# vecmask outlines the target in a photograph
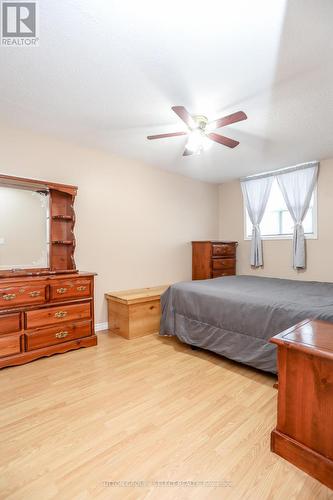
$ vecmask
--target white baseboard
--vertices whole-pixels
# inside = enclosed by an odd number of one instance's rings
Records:
[[[96,332],[104,330],[107,330],[108,328],[108,322],[103,322],[105,323],[99,323],[95,324],[95,330]]]

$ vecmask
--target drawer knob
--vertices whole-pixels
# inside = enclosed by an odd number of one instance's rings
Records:
[[[16,294],[4,294],[3,297],[4,300],[8,301],[12,300],[16,298]]]
[[[78,286],[77,289],[77,291],[85,291],[86,290],[86,286]]]
[[[33,291],[29,292],[29,294],[31,297],[35,297],[40,296],[41,292],[39,291]]]
[[[62,318],[66,316],[67,314],[67,312],[65,311],[57,311],[54,316],[56,317],[54,318]]]
[[[60,287],[62,288],[58,288],[57,291],[58,294],[64,294],[67,290],[67,288],[66,288]]]
[[[59,331],[61,332],[57,332],[55,335],[55,337],[59,339],[64,338],[68,336],[68,331]]]

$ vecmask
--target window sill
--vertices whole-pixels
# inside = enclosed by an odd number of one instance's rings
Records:
[[[269,240],[291,240],[293,239],[293,235],[275,235],[271,236],[262,236],[261,239],[262,241]],[[317,234],[305,234],[305,239],[308,240],[317,240],[318,238]],[[245,236],[244,239],[246,241],[251,241],[252,238],[247,236]]]

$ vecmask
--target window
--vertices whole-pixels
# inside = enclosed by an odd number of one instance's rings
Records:
[[[266,209],[262,221],[260,225],[261,235],[263,239],[279,239],[292,238],[294,224],[286,205],[283,196],[276,179],[274,179]],[[312,197],[308,211],[303,222],[304,231],[307,238],[316,238],[317,215],[316,212],[316,188]],[[245,239],[251,239],[252,231],[252,224],[245,208]]]

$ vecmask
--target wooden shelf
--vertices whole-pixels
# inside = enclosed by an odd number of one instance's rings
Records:
[[[73,221],[73,216],[67,215],[53,215],[52,218],[54,220],[69,221]]]
[[[53,263],[53,268],[58,269],[75,269],[74,252],[76,245],[74,234],[75,214],[73,206],[74,200],[74,196],[54,190],[52,193],[52,200],[51,221],[50,240],[51,240],[50,251],[51,259]]]
[[[74,245],[74,241],[72,240],[55,240],[51,242],[53,243],[51,244],[56,245]]]

